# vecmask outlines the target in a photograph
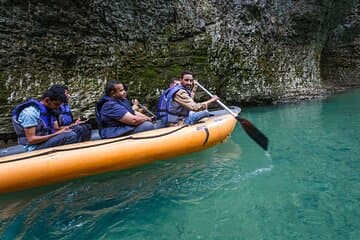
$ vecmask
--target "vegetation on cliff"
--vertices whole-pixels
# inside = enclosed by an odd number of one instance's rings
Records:
[[[30,97],[37,97],[52,83],[66,83],[72,91],[72,105],[75,111],[89,116],[93,114],[95,102],[103,94],[103,86],[108,79],[117,78],[130,85],[129,96],[140,98],[142,102],[154,106],[161,92],[167,85],[168,79],[179,74],[182,69],[191,69],[197,78],[220,96],[225,102],[238,103],[272,103],[317,97],[333,89],[360,85],[359,70],[359,0],[269,1],[265,0],[227,1],[201,0],[197,1],[179,0],[175,1],[157,0],[144,1],[112,0],[66,0],[62,1],[48,0],[1,0],[0,5],[0,54],[0,90],[1,122],[0,132],[6,132],[10,125],[9,116],[11,109],[18,103]]]

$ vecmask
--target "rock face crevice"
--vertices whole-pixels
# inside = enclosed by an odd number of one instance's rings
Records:
[[[157,0],[142,1],[138,0],[65,0],[61,1],[49,0],[0,0],[0,109],[0,132],[8,132],[11,128],[9,116],[12,108],[18,103],[30,97],[38,97],[52,83],[64,83],[70,87],[72,94],[71,104],[76,115],[93,116],[95,103],[102,94],[104,85],[108,79],[117,78],[129,85],[129,97],[136,97],[154,107],[162,89],[166,88],[168,79],[179,74],[184,69],[191,69],[195,74],[196,78],[227,102],[235,104],[262,104],[315,98],[336,90],[359,86],[359,58],[360,0],[301,0],[297,1],[245,0],[222,1],[218,0],[200,0],[196,1],[180,0],[173,1]]]
[[[359,16],[360,12],[360,2],[358,1],[351,10],[350,14],[343,16],[344,20],[333,28],[331,32],[327,36],[327,40],[322,52],[320,64],[321,64],[321,77],[324,87],[331,89],[345,87],[358,87],[360,84],[360,29],[360,20]]]

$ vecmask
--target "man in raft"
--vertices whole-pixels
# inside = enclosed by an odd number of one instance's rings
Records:
[[[174,86],[169,88],[164,92],[160,98],[158,106],[158,115],[162,122],[162,125],[169,126],[173,126],[183,124],[194,124],[201,119],[210,115],[207,109],[209,104],[216,102],[219,98],[218,96],[214,96],[207,101],[198,103],[193,100],[194,92],[192,92],[194,79],[191,71],[185,70],[181,73],[180,84]]]
[[[40,100],[31,99],[15,107],[12,116],[12,120],[18,139],[19,144],[23,145],[27,151],[31,151],[62,145],[74,143],[78,142],[78,138],[75,132],[67,127],[65,127],[57,131],[55,130],[54,125],[55,119],[56,121],[54,110],[59,108],[62,103],[66,102],[66,97],[64,89],[48,89],[42,96]]]
[[[96,105],[96,117],[99,128],[99,134],[101,138],[112,138],[143,131],[153,130],[155,125],[151,122],[151,118],[139,112],[133,110],[130,103],[127,99],[127,95],[125,87],[120,81],[116,80],[111,80],[106,83],[105,90],[105,95],[101,97]]]
[[[62,88],[65,93],[66,97],[66,102],[60,105],[59,109],[55,110],[56,117],[55,128],[57,130],[62,129],[60,128],[68,127],[74,131],[77,135],[80,142],[86,141],[90,140],[91,136],[91,125],[80,119],[74,119],[69,103],[70,97],[70,93],[68,87],[65,85],[59,84],[55,84],[51,86],[50,90],[56,90],[56,88],[60,88],[61,90]]]

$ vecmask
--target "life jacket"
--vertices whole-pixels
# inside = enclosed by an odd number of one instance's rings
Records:
[[[16,133],[18,138],[18,143],[22,145],[26,145],[29,144],[26,138],[23,126],[22,126],[18,120],[19,114],[20,116],[21,111],[30,106],[35,106],[36,108],[40,110],[40,118],[36,127],[35,135],[40,136],[47,135],[52,133],[55,132],[54,125],[55,117],[52,111],[48,109],[42,104],[38,101],[33,99],[28,100],[28,101],[23,103],[16,106],[12,113],[12,122]]]
[[[158,108],[157,112],[158,118],[159,119],[161,120],[163,124],[167,125],[169,123],[177,123],[180,119],[185,117],[189,115],[189,111],[178,103],[174,101],[173,102],[174,94],[177,92],[181,89],[185,90],[189,95],[191,98],[191,94],[187,89],[180,85],[176,85],[176,86],[169,88],[164,91],[160,97],[158,104]]]
[[[106,96],[102,96],[99,100],[96,105],[96,107],[95,111],[97,123],[99,130],[99,134],[101,138],[111,138],[120,136],[125,134],[135,129],[135,126],[125,125],[127,124],[122,123],[116,119],[109,119],[111,118],[104,119],[104,118],[101,114],[101,110],[104,104],[108,102],[114,102],[115,104],[119,104],[126,108],[130,113],[135,114],[135,113],[131,107],[130,101],[126,100],[119,100]]]
[[[68,104],[62,103],[64,104],[61,104],[59,109],[59,113],[57,117],[57,119],[60,127],[61,126],[65,126],[69,125],[73,123],[73,116],[71,112],[70,106]]]

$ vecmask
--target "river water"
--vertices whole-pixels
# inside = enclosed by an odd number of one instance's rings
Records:
[[[225,143],[202,152],[157,162],[130,170],[115,172],[73,181],[43,188],[0,196],[0,239],[208,239],[360,239],[360,89],[348,93],[334,96],[321,101],[265,107],[243,109],[243,117],[249,120],[266,134],[270,140],[270,149],[267,154],[251,140],[238,125],[231,138]]]

